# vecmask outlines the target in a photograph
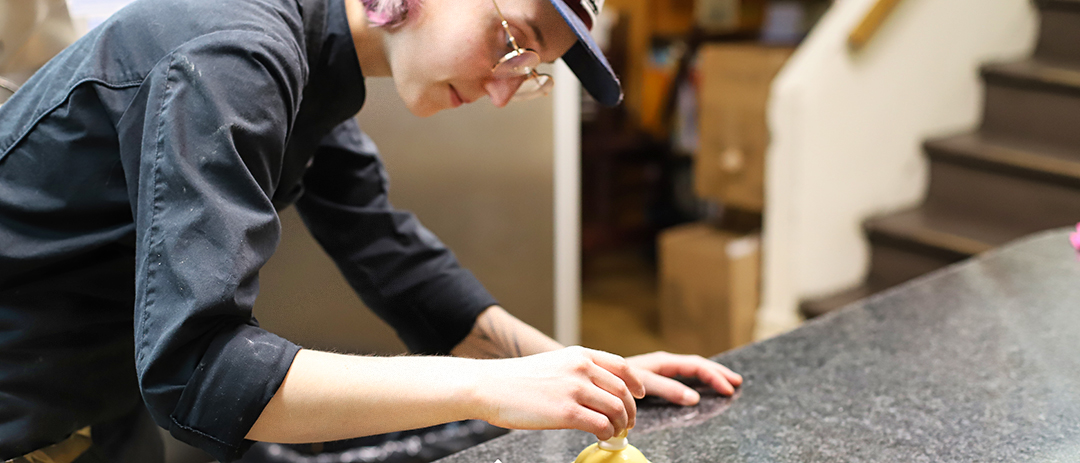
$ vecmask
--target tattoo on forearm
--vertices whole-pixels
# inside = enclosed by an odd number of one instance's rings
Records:
[[[559,348],[559,344],[538,331],[522,322],[500,308],[482,314],[476,321],[472,330],[464,342],[455,348],[454,355],[476,358],[486,358],[490,359],[520,357]]]
[[[485,330],[479,323],[474,330],[475,339],[471,347],[476,350],[467,353],[470,357],[494,359],[505,357],[499,351],[495,342],[489,335],[486,329]]]
[[[497,350],[503,353],[502,357],[518,357],[522,356],[520,345],[516,334],[511,330],[503,329],[495,323],[494,317],[487,317],[486,324],[485,334],[487,338],[492,340]]]

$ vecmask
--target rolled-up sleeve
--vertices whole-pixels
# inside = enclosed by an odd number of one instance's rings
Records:
[[[410,213],[395,209],[388,200],[388,177],[372,140],[361,132],[355,120],[349,120],[337,127],[325,138],[304,178],[305,191],[296,205],[309,230],[334,261],[353,288],[370,308],[395,329],[410,350],[417,353],[446,354],[468,334],[480,312],[497,302],[471,272],[461,266],[452,252]]]
[[[135,344],[137,374],[142,396],[155,421],[180,440],[202,448],[221,461],[238,459],[251,443],[243,439],[281,383],[299,347],[258,327],[251,314],[258,287],[258,271],[277,247],[281,226],[270,200],[280,171],[281,158],[305,76],[298,49],[257,32],[218,32],[186,43],[157,65],[141,86],[146,108],[128,111],[119,123],[122,157],[136,225]]]

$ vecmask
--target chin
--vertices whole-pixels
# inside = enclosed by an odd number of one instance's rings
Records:
[[[407,109],[414,115],[421,118],[427,118],[447,108],[438,105],[433,102],[437,101],[432,96],[422,92],[404,92],[399,88],[399,95],[402,99]]]
[[[439,112],[445,108],[437,108],[429,106],[423,105],[409,105],[408,108],[411,113],[418,117],[422,118],[426,118],[431,116]]]

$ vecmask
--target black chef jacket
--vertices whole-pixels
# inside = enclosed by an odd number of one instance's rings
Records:
[[[351,118],[361,107],[366,91],[341,0],[138,0],[55,57],[0,108],[0,461],[58,441],[84,426],[109,422],[144,404],[156,422],[179,438],[226,462],[239,457],[251,443],[243,438],[277,389],[300,347],[259,328],[252,315],[260,270],[280,240],[279,209],[295,203],[306,224],[368,306],[391,324],[414,353],[446,353],[468,334],[478,313],[496,302],[439,241],[410,214],[393,209],[387,198],[387,177],[373,145]]]

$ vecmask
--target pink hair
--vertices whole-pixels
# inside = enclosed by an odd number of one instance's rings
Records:
[[[366,10],[368,19],[376,26],[391,27],[399,25],[405,21],[410,10],[419,6],[421,0],[360,0]]]
[[[1080,223],[1077,224],[1076,232],[1070,235],[1070,241],[1074,248],[1080,253]]]

